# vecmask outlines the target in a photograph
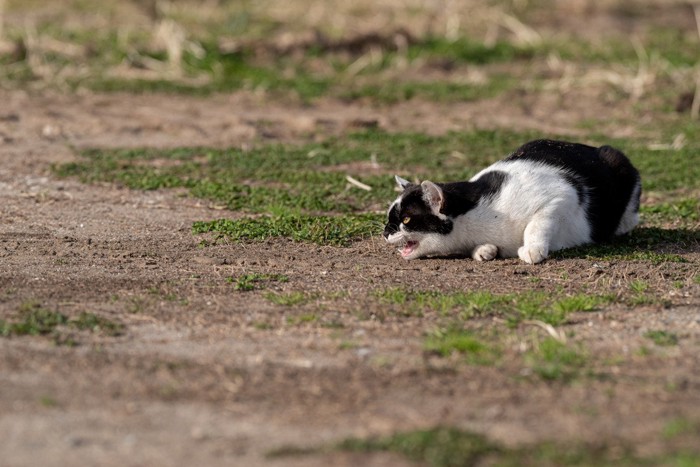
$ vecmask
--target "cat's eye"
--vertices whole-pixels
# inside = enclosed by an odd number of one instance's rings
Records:
[[[410,222],[411,218],[407,216],[403,218],[402,221],[403,224],[408,224]]]

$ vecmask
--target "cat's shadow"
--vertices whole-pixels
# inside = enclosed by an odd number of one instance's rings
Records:
[[[651,259],[664,260],[663,255],[667,255],[668,259],[681,254],[696,253],[700,252],[700,231],[683,228],[675,229],[665,229],[657,227],[638,227],[628,234],[618,237],[608,243],[585,245],[553,252],[550,257],[561,259],[579,258],[600,259]]]
[[[682,228],[678,229],[666,229],[655,227],[638,227],[629,234],[618,237],[608,243],[583,245],[550,253],[549,259],[590,259],[595,260],[624,259],[662,261],[666,260],[678,262],[683,258],[677,255],[692,253],[700,253],[700,231]],[[421,261],[437,260],[448,261],[456,261],[473,260],[469,254],[460,253],[456,254],[420,258]],[[506,261],[515,259],[497,257],[495,261]]]

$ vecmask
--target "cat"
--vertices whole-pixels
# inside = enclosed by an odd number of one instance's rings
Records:
[[[469,255],[475,260],[486,261],[499,257],[505,258],[518,257],[527,263],[536,264],[545,260],[550,252],[583,244],[603,242],[617,235],[627,234],[638,224],[641,184],[640,174],[623,153],[609,146],[595,147],[582,144],[550,140],[535,140],[525,144],[504,159],[495,163],[478,173],[467,182],[435,183],[430,181],[414,184],[400,177],[394,177],[403,193],[391,204],[383,235],[389,244],[399,245],[400,255],[407,260],[430,256]]]

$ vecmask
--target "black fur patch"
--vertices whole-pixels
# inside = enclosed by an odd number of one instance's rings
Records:
[[[634,186],[640,181],[640,175],[623,153],[609,146],[603,146],[599,148],[581,144],[549,140],[537,140],[525,144],[512,153],[505,161],[526,160],[540,162],[566,170],[570,174],[565,178],[576,188],[580,201],[587,191],[588,201],[587,217],[592,229],[592,240],[598,242],[610,239],[614,234],[633,193]],[[638,210],[639,199],[634,203]]]
[[[459,182],[438,184],[443,190],[445,201],[443,209],[440,211],[450,217],[455,217],[459,215],[464,214],[477,206],[482,199],[492,197],[498,193],[502,185],[507,179],[508,175],[500,171],[489,171],[473,182]]]
[[[389,213],[387,225],[384,230],[384,236],[387,237],[393,233],[397,232],[404,218],[409,217],[411,221],[404,225],[407,231],[434,232],[446,235],[452,231],[453,225],[452,221],[448,220],[443,220],[433,214],[431,209],[426,204],[422,197],[423,193],[420,185],[413,185],[406,189],[403,194],[399,206],[394,205]]]

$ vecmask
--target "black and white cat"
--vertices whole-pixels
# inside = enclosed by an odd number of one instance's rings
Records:
[[[530,264],[540,263],[553,251],[588,243],[606,241],[614,236],[628,233],[637,225],[641,185],[639,173],[623,153],[609,146],[597,148],[581,144],[549,140],[537,140],[525,144],[506,158],[491,165],[466,182],[440,183],[425,181],[417,185],[396,176],[396,180],[403,192],[389,208],[387,223],[383,233],[388,243],[399,245],[401,256],[407,260],[421,257],[467,254],[480,261],[492,260],[496,257],[517,257]]]

